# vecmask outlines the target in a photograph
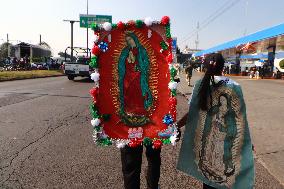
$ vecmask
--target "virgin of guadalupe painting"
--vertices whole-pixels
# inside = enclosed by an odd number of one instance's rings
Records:
[[[128,23],[122,28],[113,28],[110,31],[100,30],[98,44],[104,44],[108,49],[98,55],[99,91],[97,98],[96,109],[94,112],[100,115],[108,115],[106,120],[103,116],[100,117],[100,127],[104,132],[106,137],[112,141],[125,141],[139,139],[139,140],[148,139],[163,139],[164,143],[169,143],[169,138],[173,132],[166,136],[159,136],[159,133],[168,129],[168,125],[163,122],[165,116],[175,112],[170,110],[175,109],[175,105],[169,106],[169,99],[175,99],[169,89],[169,84],[171,81],[171,73],[169,67],[171,61],[168,57],[172,53],[169,32],[169,27],[159,23],[154,23],[148,27],[145,23],[140,27]]]
[[[118,64],[119,78],[118,80],[119,84],[119,97],[120,109],[119,114],[123,122],[131,126],[139,126],[144,125],[150,121],[148,117],[148,112],[153,104],[153,97],[149,85],[150,60],[146,50],[141,44],[137,36],[132,32],[127,32],[125,36],[125,42],[126,46],[122,51],[119,60]]]
[[[217,183],[221,183],[226,182],[227,178],[235,173],[235,166],[232,157],[232,148],[237,135],[237,128],[235,123],[234,120],[230,120],[231,116],[227,115],[236,115],[234,111],[231,106],[231,102],[230,97],[226,94],[221,94],[219,97],[218,104],[210,108],[209,113],[212,118],[212,124],[204,127],[202,138],[202,144],[201,151],[199,156],[200,160],[199,162],[199,166],[204,176],[213,181]]]

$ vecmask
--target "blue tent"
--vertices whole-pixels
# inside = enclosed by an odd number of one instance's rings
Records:
[[[195,53],[194,56],[201,56],[212,53],[228,49],[236,47],[240,45],[250,43],[259,41],[275,37],[279,36],[284,34],[284,23],[279,25],[254,33],[238,39],[228,42],[225,43],[209,49]]]

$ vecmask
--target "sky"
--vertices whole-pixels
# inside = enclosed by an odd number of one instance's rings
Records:
[[[86,0],[0,0],[0,44],[6,39],[6,34],[9,33],[9,38],[14,43],[21,41],[35,44],[39,43],[39,35],[42,34],[42,40],[48,43],[52,48],[55,57],[59,51],[64,51],[67,46],[70,46],[70,24],[62,21],[65,19],[70,19],[79,20],[79,14],[86,14]],[[237,0],[103,0],[89,0],[89,14],[104,15],[113,15],[113,22],[124,21],[139,19],[150,17],[155,20],[160,20],[162,16],[166,15],[171,17],[172,35],[177,37],[178,45],[182,49],[187,45],[191,48],[195,48],[196,35],[189,37],[196,28],[198,22],[202,23],[210,18],[218,10],[227,3],[233,2]],[[202,29],[199,33],[199,43],[198,48],[205,49],[242,36],[246,33],[249,34],[279,24],[284,23],[284,13],[283,15],[284,0],[238,0],[236,4],[226,11],[215,20]],[[75,23],[74,28],[74,46],[81,46],[86,47],[86,29],[80,28],[79,23]],[[92,40],[93,32],[89,33],[89,46],[92,46]]]

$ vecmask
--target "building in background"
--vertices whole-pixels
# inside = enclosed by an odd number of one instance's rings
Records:
[[[252,67],[256,67],[260,66],[259,61],[264,62],[264,66],[269,73],[270,71],[270,75],[277,70],[284,72],[284,68],[282,59],[284,59],[284,23],[279,25],[254,33],[238,39],[233,40],[206,50],[198,52],[193,55],[198,56],[204,56],[204,55],[216,52],[220,52],[224,57],[230,65],[234,65],[237,73],[244,71],[248,68]]]
[[[25,57],[29,57],[32,62],[40,62],[47,58],[49,58],[53,55],[49,46],[44,44],[40,45],[35,45],[27,43],[21,42],[21,43],[11,46],[11,52],[10,56],[13,57],[17,57],[15,58],[20,59]]]

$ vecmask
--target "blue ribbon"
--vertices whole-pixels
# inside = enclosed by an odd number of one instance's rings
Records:
[[[170,114],[166,114],[168,115],[165,115],[163,119],[163,123],[167,125],[170,125],[174,123],[174,121],[171,115]]]
[[[108,49],[108,43],[104,42],[100,42],[98,46],[99,46],[100,49],[104,52],[106,52]]]

